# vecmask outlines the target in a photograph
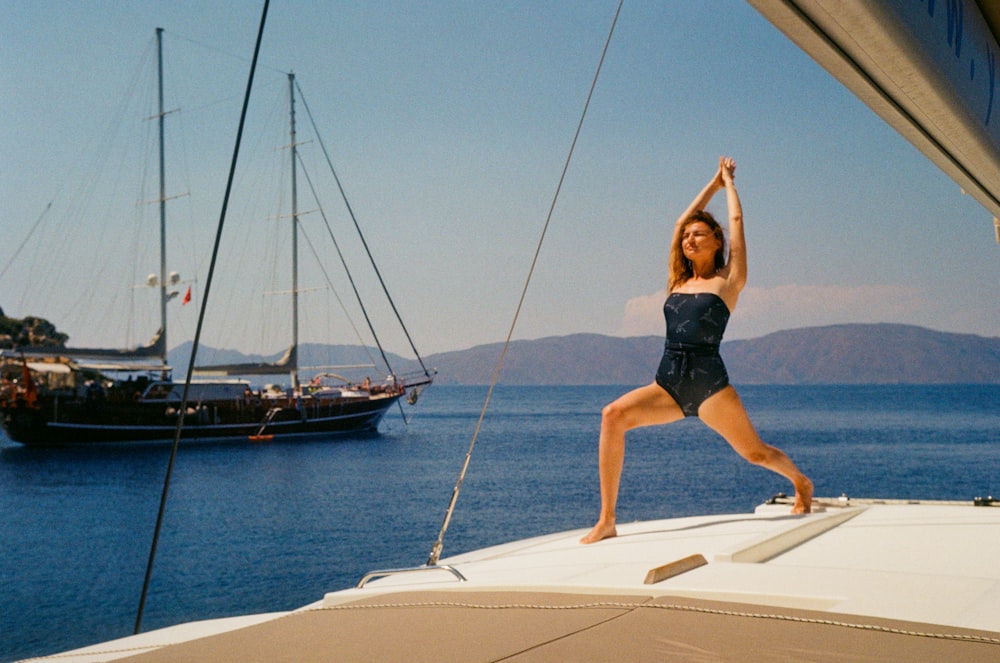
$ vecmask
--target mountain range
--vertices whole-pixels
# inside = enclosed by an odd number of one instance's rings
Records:
[[[1000,339],[936,331],[917,326],[884,323],[880,324],[847,324],[780,331],[757,338],[724,342],[720,348],[733,384],[883,384],[1000,383]],[[498,383],[510,385],[636,385],[651,382],[664,347],[661,335],[623,338],[596,334],[577,334],[512,342],[504,358]],[[437,385],[489,385],[502,349],[502,342],[423,357],[424,366],[437,369]],[[300,365],[367,364],[373,351],[357,346],[300,345]],[[202,347],[199,363],[219,363],[253,361],[276,361],[280,355],[260,356]],[[189,362],[191,343],[186,343],[171,351],[169,361],[181,378]],[[419,363],[389,353],[388,358],[397,374],[421,369]],[[370,369],[374,376],[386,371],[384,366]]]

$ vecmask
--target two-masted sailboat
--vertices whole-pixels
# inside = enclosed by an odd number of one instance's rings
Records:
[[[299,229],[296,177],[295,78],[288,74],[289,90],[292,203],[291,344],[279,361],[195,367],[194,374],[214,377],[191,382],[184,401],[184,383],[172,380],[167,355],[167,305],[178,277],[166,272],[166,201],[163,150],[164,124],[162,72],[162,29],[156,30],[159,75],[160,275],[148,280],[160,290],[161,327],[149,344],[129,350],[49,347],[31,347],[0,351],[0,420],[9,438],[22,444],[37,446],[160,441],[173,439],[182,417],[180,439],[204,441],[297,439],[376,430],[386,411],[406,394],[413,403],[420,391],[432,382],[433,374],[417,356],[422,370],[403,376],[389,368],[387,377],[376,382],[368,378],[354,382],[330,372],[317,373],[304,384],[299,372],[299,349],[297,235]],[[271,384],[256,388],[247,377],[288,375],[290,386]],[[386,367],[390,366],[384,350],[381,356]]]

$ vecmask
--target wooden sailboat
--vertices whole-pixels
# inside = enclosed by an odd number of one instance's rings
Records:
[[[167,359],[167,305],[177,278],[167,274],[165,248],[161,247],[161,276],[149,278],[160,288],[161,328],[149,344],[130,350],[50,348],[29,348],[0,352],[0,362],[6,366],[3,374],[13,376],[0,394],[0,413],[6,434],[16,442],[34,446],[143,442],[173,439],[179,417],[184,417],[181,438],[190,441],[267,441],[375,431],[387,410],[408,393],[410,402],[434,379],[429,369],[403,377],[391,371],[384,380],[353,382],[332,373],[317,374],[304,385],[299,376],[298,272],[297,251],[298,216],[296,182],[295,75],[289,74],[292,177],[292,342],[282,358],[274,363],[232,364],[198,367],[194,374],[216,376],[211,380],[192,381],[184,413],[180,412],[184,383],[173,381]],[[159,65],[160,203],[161,245],[165,246],[166,200],[164,180],[162,69]],[[254,387],[247,376],[289,375],[290,386]],[[157,31],[158,58],[162,66],[162,29]],[[107,378],[111,371],[129,374],[126,380]]]

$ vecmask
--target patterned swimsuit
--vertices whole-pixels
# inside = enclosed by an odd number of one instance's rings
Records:
[[[728,307],[720,297],[713,293],[671,293],[663,304],[667,330],[664,353],[656,374],[656,381],[678,404],[686,416],[697,416],[700,405],[708,398],[726,387],[729,383],[727,371],[718,350],[730,315]]]

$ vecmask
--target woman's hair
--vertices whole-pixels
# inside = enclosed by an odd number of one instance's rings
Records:
[[[712,215],[708,211],[700,210],[695,212],[682,222],[680,230],[677,232],[670,250],[668,292],[680,286],[694,275],[692,264],[684,255],[682,247],[683,235],[686,228],[693,223],[702,222],[709,226],[714,235],[720,241],[720,246],[714,257],[715,266],[717,270],[726,266],[726,239],[722,228]]]

